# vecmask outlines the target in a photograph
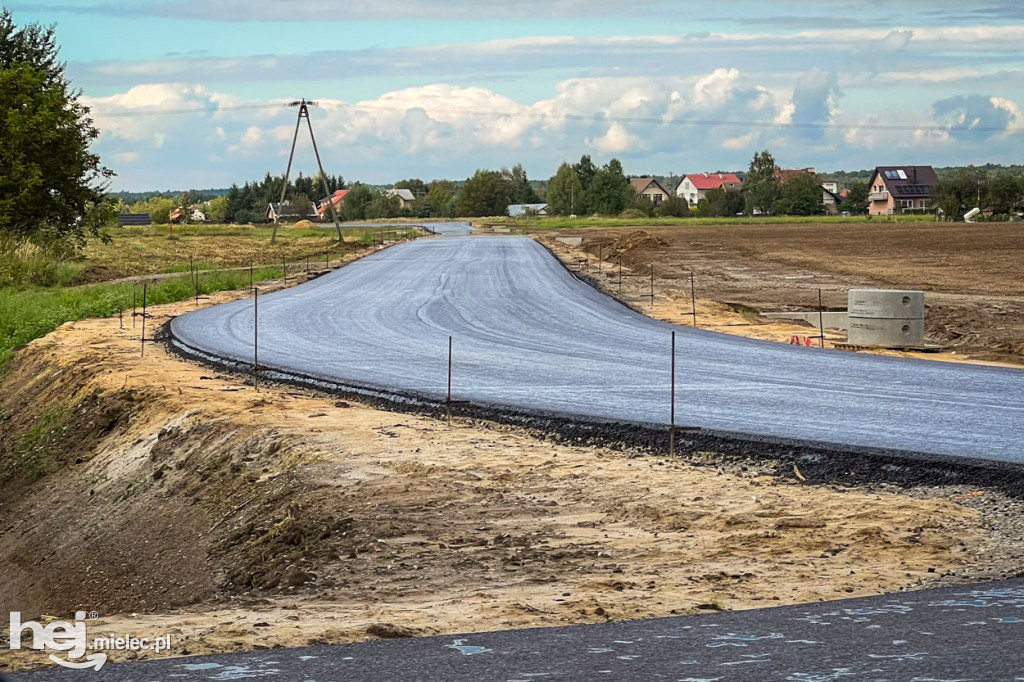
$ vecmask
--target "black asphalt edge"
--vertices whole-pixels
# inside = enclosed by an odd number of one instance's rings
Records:
[[[982,487],[997,490],[1015,498],[1024,498],[1024,465],[999,461],[771,437],[695,428],[676,427],[675,452],[695,464],[711,465],[738,464],[766,465],[778,475],[793,479],[799,475],[809,483],[832,483],[852,485],[887,483],[908,487],[930,485]],[[588,446],[635,447],[652,454],[664,455],[669,452],[670,437],[668,425],[611,420],[566,414],[525,410],[499,405],[461,401],[451,404],[452,416],[520,427],[563,443]],[[379,387],[352,384],[298,372],[261,367],[260,383],[292,385],[355,401],[380,409],[443,418],[447,415],[446,401],[429,396]],[[174,337],[169,321],[158,328],[157,339],[180,357],[252,380],[252,363],[213,355]]]

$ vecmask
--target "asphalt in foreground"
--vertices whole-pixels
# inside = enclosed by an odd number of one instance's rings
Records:
[[[750,611],[597,625],[485,633],[162,660],[106,666],[98,673],[58,669],[19,674],[11,680],[29,682],[100,679],[111,682],[151,682],[159,680],[219,680],[269,678],[314,682],[568,682],[671,680],[675,682],[711,682],[734,680],[821,682],[844,679],[877,682],[958,682],[1024,680],[1024,578],[978,586],[930,590],[886,596]]]

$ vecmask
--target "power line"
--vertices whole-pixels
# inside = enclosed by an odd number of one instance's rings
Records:
[[[657,117],[621,116],[608,116],[600,114],[561,114],[558,119],[578,122],[718,127],[736,127],[770,129],[837,130],[866,130],[912,132],[967,133],[995,133],[1010,132],[1005,127],[985,126],[951,126],[867,123],[860,124],[844,123],[742,121],[722,119],[665,119]],[[210,114],[227,111],[278,109],[288,108],[288,103],[229,105],[225,106],[155,111],[118,111],[92,114],[92,118],[125,118],[196,114]],[[545,120],[556,115],[540,112],[511,112],[472,110],[451,108],[446,109],[434,108],[430,112],[445,114],[458,114],[477,117]],[[368,105],[343,105],[346,109],[359,111],[403,113],[412,109],[406,107],[387,107]]]

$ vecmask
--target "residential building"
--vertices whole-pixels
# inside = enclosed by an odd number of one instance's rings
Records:
[[[548,216],[548,204],[544,203],[538,203],[536,204],[513,204],[508,206],[507,212],[510,217],[525,217],[529,215]]]
[[[630,178],[630,183],[635,192],[640,196],[650,201],[656,206],[662,204],[672,195],[655,179],[650,177]]]
[[[201,223],[206,221],[206,215],[197,205],[190,205],[188,208],[188,223]],[[184,211],[180,207],[175,209],[169,214],[169,223],[175,223],[183,222]]]
[[[728,189],[738,189],[742,187],[742,181],[733,173],[701,173],[684,175],[675,190],[677,196],[686,200],[690,206],[696,206],[706,195],[708,191],[721,188]]]
[[[412,209],[415,203],[416,199],[412,191],[406,188],[401,188],[397,189],[392,189],[388,190],[387,195],[396,197],[400,200],[401,204],[400,208],[405,209]]]
[[[822,192],[822,201],[826,214],[834,216],[840,214],[841,207],[844,197],[837,192],[837,184],[826,182],[821,184]]]
[[[779,185],[785,184],[797,177],[804,175],[816,176],[815,168],[811,167],[796,169],[787,169],[777,168],[774,174]]]
[[[273,203],[269,204],[266,212],[266,217],[274,223],[278,223],[282,221],[295,221],[313,219],[318,218],[318,212],[311,202],[293,203],[287,200],[282,203]],[[306,204],[304,207],[302,203]]]
[[[869,182],[869,215],[887,215],[907,213],[923,213],[931,210],[931,190],[938,182],[938,178],[932,166],[885,166],[876,168]]]
[[[336,208],[339,207],[350,190],[337,190],[328,198],[323,199],[316,205],[316,215],[321,218],[327,217],[330,205],[333,204]]]

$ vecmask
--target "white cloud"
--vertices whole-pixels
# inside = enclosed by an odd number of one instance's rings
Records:
[[[619,154],[628,151],[637,151],[642,144],[639,138],[628,131],[622,124],[615,122],[610,125],[605,134],[592,140],[588,139],[587,144],[591,145],[600,151],[609,154]]]

